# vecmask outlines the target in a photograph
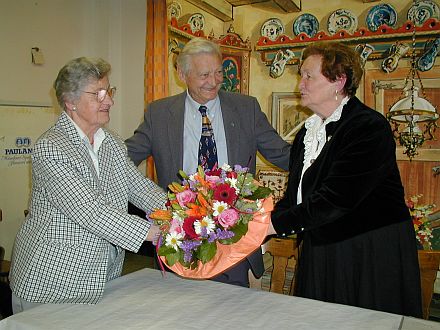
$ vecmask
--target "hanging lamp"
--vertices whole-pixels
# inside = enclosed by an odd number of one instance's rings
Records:
[[[413,32],[412,37],[412,49],[410,67],[408,74],[405,80],[401,98],[392,106],[387,114],[387,119],[393,126],[393,133],[396,140],[405,148],[404,152],[411,161],[418,153],[417,150],[425,141],[432,140],[436,126],[436,120],[440,117],[435,108],[427,99],[423,87],[422,81],[416,66],[416,23],[412,21]],[[415,81],[416,77],[418,82],[419,86],[416,86]]]

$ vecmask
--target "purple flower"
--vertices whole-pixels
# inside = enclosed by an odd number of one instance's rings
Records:
[[[249,168],[247,167],[243,167],[239,165],[235,165],[234,167],[234,171],[238,173],[244,173],[249,171]]]
[[[216,236],[217,237],[215,238],[220,240],[232,238],[235,234],[234,232],[227,230],[222,230],[219,228],[217,228],[215,234]]]
[[[180,248],[183,250],[184,254],[184,262],[190,262],[192,258],[193,251],[199,246],[201,245],[201,241],[196,241],[191,240],[187,241],[183,241],[181,244]]]

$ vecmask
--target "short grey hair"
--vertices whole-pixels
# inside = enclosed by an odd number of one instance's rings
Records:
[[[203,54],[211,54],[217,56],[221,62],[222,54],[219,45],[211,41],[204,38],[194,38],[187,43],[179,54],[177,58],[177,66],[186,76],[191,69],[191,60],[190,62],[191,57],[196,55]]]
[[[94,58],[80,57],[70,61],[60,70],[56,79],[53,85],[59,105],[66,111],[65,101],[73,102],[79,99],[82,91],[88,84],[98,81],[108,75],[111,69],[110,64],[101,58]]]

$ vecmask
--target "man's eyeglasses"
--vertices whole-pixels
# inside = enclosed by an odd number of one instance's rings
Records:
[[[103,102],[107,94],[112,100],[115,95],[116,91],[116,87],[112,87],[110,86],[106,89],[101,89],[96,92],[94,92],[82,91],[82,92],[96,95],[97,100],[99,103]]]

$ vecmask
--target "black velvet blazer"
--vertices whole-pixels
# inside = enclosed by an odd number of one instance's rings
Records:
[[[303,138],[306,132],[304,126],[298,133],[291,148],[289,181],[285,197],[278,202],[272,215],[272,222],[278,234],[283,236],[303,231],[308,233],[314,245],[326,244],[346,239],[377,228],[401,221],[410,221],[410,216],[404,200],[404,192],[395,156],[395,142],[389,124],[383,115],[367,107],[353,96],[344,107],[339,121],[330,123],[326,126],[327,141],[318,157],[304,174],[302,185],[302,202],[297,206],[297,191],[303,166],[304,152]]]

